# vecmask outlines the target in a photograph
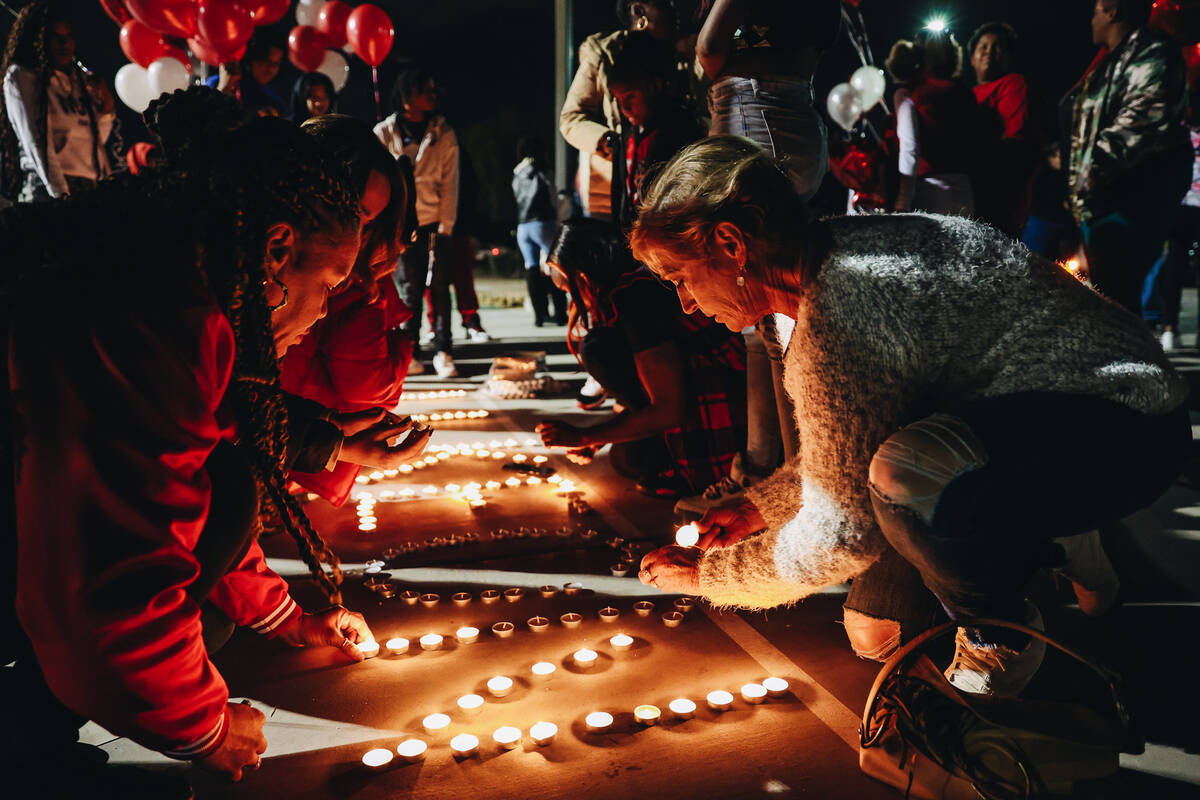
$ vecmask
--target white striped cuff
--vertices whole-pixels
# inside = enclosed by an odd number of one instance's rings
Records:
[[[217,743],[225,729],[226,721],[226,714],[223,710],[214,726],[204,735],[189,745],[173,750],[165,751],[164,755],[174,759],[187,760],[203,755]]]
[[[262,635],[266,635],[271,633],[291,616],[293,610],[297,608],[297,604],[289,595],[285,595],[284,599],[274,611],[258,622],[251,625],[251,629]]]

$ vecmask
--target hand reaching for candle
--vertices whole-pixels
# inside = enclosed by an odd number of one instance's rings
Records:
[[[241,779],[245,769],[257,769],[261,762],[261,755],[267,748],[267,742],[262,731],[265,715],[247,703],[230,703],[225,708],[228,725],[227,733],[218,748],[207,756],[196,760],[196,765],[206,770],[225,776],[235,782]]]
[[[362,616],[341,606],[333,606],[322,611],[301,614],[291,625],[280,631],[279,637],[296,646],[328,646],[338,648],[354,661],[363,661],[364,657],[357,647],[357,643],[374,640],[373,634]]]
[[[643,557],[638,578],[642,583],[653,586],[667,593],[700,594],[698,561],[704,553],[696,548],[685,548],[675,545],[668,545],[651,552]]]
[[[565,447],[575,449],[582,448],[588,444],[585,438],[584,433],[580,428],[563,422],[542,422],[537,425],[535,430],[541,437],[544,444],[549,447]]]
[[[696,547],[704,550],[720,547],[727,547],[752,535],[766,528],[766,523],[757,508],[751,501],[744,499],[738,502],[711,508],[695,523],[701,535]]]
[[[392,469],[421,457],[432,434],[432,428],[416,428],[409,417],[400,418],[381,409],[375,410],[353,414],[336,415],[333,421],[343,429],[344,437],[339,460],[379,469]],[[408,436],[394,446],[388,443],[404,432],[410,432]]]

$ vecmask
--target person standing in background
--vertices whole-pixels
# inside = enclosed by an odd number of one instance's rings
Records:
[[[517,209],[517,243],[524,259],[527,291],[534,313],[536,328],[552,322],[556,325],[565,325],[567,318],[567,303],[565,293],[553,285],[542,269],[558,226],[553,179],[545,163],[544,146],[536,136],[523,136],[516,145],[519,162],[513,170],[512,187]],[[548,309],[553,304],[553,317]]]
[[[264,116],[286,116],[285,102],[270,85],[279,74],[286,52],[286,45],[281,35],[268,28],[258,28],[246,46],[246,51],[240,61],[232,61],[221,65],[217,74],[209,77],[205,83],[221,92],[238,98],[249,114]]]
[[[450,378],[458,375],[451,352],[450,301],[451,266],[449,259],[449,240],[456,224],[459,184],[459,147],[455,132],[442,115],[435,113],[438,93],[433,75],[422,69],[409,69],[399,75],[393,87],[391,101],[396,111],[375,126],[374,131],[395,159],[406,155],[413,165],[417,197],[416,206],[419,227],[415,239],[400,257],[395,279],[402,299],[413,315],[406,325],[408,334],[415,344],[409,375],[425,371],[419,360],[419,337],[424,293],[428,286],[434,315],[434,369],[439,377]]]

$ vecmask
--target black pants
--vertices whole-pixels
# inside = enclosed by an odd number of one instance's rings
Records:
[[[1199,256],[1196,249],[1200,244],[1200,207],[1190,206],[1181,206],[1168,235],[1167,245],[1158,279],[1158,289],[1162,302],[1162,322],[1178,330],[1182,294],[1189,277],[1196,275]]]
[[[18,745],[35,750],[66,747],[77,741],[79,729],[87,720],[62,704],[47,685],[29,639],[18,622],[15,609],[16,585],[16,553],[15,512],[11,490],[2,493],[5,528],[0,576],[3,604],[0,609],[0,664],[15,662],[12,668],[0,668],[0,741],[7,745],[9,736],[19,734]],[[206,600],[220,578],[242,559],[254,538],[258,491],[246,460],[236,447],[222,442],[210,455],[204,466],[210,477],[212,492],[209,516],[194,549],[201,571],[187,593],[200,604],[204,644],[211,655],[226,643],[234,630],[233,621]],[[5,487],[13,486],[12,463],[4,460]]]
[[[1112,401],[1078,395],[1031,393],[994,398],[952,412],[966,422],[985,448],[986,464],[952,479],[941,493],[929,525],[906,507],[894,505],[872,491],[873,509],[886,539],[898,555],[912,565],[952,618],[967,616],[1022,620],[1024,586],[1038,568],[1052,565],[1061,554],[1054,538],[1081,534],[1112,523],[1154,502],[1171,484],[1185,465],[1192,438],[1186,405],[1162,416],[1149,416]],[[872,602],[889,611],[896,600],[896,586],[875,585],[873,602],[861,586],[858,611],[886,618],[885,611],[871,611]],[[870,577],[870,570],[855,582]]]
[[[433,312],[434,344],[436,352],[450,352],[452,342],[450,288],[452,273],[449,254],[444,251],[448,243],[439,240],[446,237],[437,237],[437,225],[427,225],[418,229],[415,240],[400,256],[394,279],[401,298],[413,316],[403,326],[414,342],[414,359],[419,351],[422,312],[425,292],[428,287]]]

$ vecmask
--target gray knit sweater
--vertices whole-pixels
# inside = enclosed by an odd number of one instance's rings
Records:
[[[1187,389],[1141,321],[1078,282],[1062,269],[987,226],[963,218],[916,214],[842,217],[829,220],[834,245],[814,284],[803,293],[795,313],[797,324],[785,357],[785,385],[795,404],[801,447],[797,456],[747,492],[769,525],[765,533],[726,548],[708,551],[700,562],[700,591],[718,605],[766,608],[793,602],[821,588],[860,575],[878,556],[885,542],[873,515],[867,484],[869,460],[882,442],[904,424],[962,402],[1026,391],[1053,391],[1108,398],[1149,414],[1167,413],[1183,402]]]

